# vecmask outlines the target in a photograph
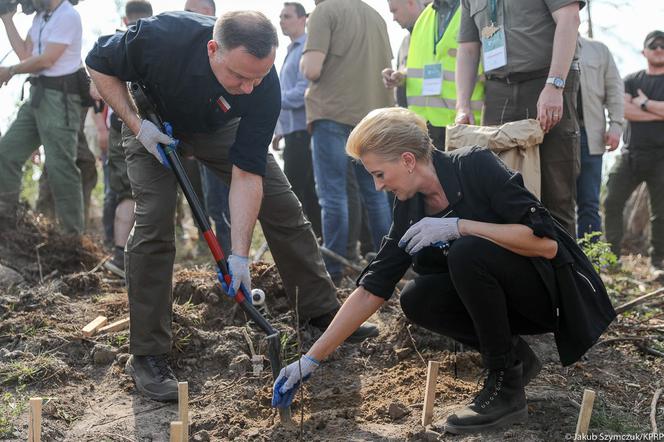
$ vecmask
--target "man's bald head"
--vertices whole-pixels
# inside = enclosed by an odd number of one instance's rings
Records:
[[[186,0],[184,10],[187,11],[209,16],[216,16],[216,8],[214,0]]]
[[[393,16],[393,20],[397,22],[402,28],[412,30],[420,14],[428,2],[424,0],[388,0],[388,5]]]

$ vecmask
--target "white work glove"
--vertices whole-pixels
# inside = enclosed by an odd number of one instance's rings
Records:
[[[228,270],[231,277],[231,283],[229,288],[224,283],[224,288],[229,296],[234,297],[242,284],[245,296],[249,299],[251,298],[251,280],[249,268],[249,258],[236,255],[230,255],[228,259]]]
[[[292,363],[286,367],[282,368],[273,386],[273,391],[272,406],[279,408],[286,408],[290,406],[296,392],[302,381],[306,381],[316,368],[320,367],[320,362],[307,355],[303,355],[299,360]]]
[[[399,242],[399,246],[406,249],[404,250],[411,255],[417,254],[422,248],[430,246],[441,247],[445,244],[460,237],[458,226],[459,218],[447,218],[425,217],[410,227],[405,233]]]
[[[168,165],[165,155],[159,151],[157,144],[161,144],[165,146],[169,146],[175,142],[171,137],[164,133],[154,124],[147,120],[142,120],[139,132],[136,137],[139,142],[163,165]]]

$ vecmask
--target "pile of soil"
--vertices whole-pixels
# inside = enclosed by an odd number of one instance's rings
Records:
[[[371,320],[381,328],[380,337],[358,344],[343,344],[304,386],[292,405],[293,425],[281,425],[277,411],[270,407],[273,377],[266,357],[258,374],[253,369],[249,340],[256,354],[266,355],[265,336],[221,290],[212,267],[179,267],[174,277],[173,349],[170,356],[178,380],[189,382],[191,441],[249,440],[457,440],[560,440],[574,431],[584,388],[592,388],[597,395],[590,431],[609,434],[650,432],[650,403],[655,389],[662,386],[664,359],[642,351],[631,341],[617,341],[592,348],[581,362],[561,368],[551,335],[527,338],[545,365],[542,372],[527,389],[529,416],[527,423],[486,434],[462,437],[443,434],[443,421],[453,410],[470,400],[481,386],[482,370],[478,353],[455,347],[448,340],[409,323],[400,312],[397,293]],[[0,403],[0,439],[27,440],[27,398],[37,396],[47,398],[43,410],[43,441],[167,441],[170,421],[177,420],[177,405],[154,402],[138,395],[123,368],[129,354],[128,330],[85,338],[81,334],[82,327],[100,314],[112,321],[128,316],[127,293],[121,282],[100,270],[89,272],[103,255],[94,246],[68,243],[43,224],[25,226],[22,234],[2,234],[0,262],[15,263],[27,281],[0,293],[0,382],[5,397]],[[280,332],[284,362],[293,361],[318,338],[320,331],[305,325],[298,334],[293,313],[274,265],[259,262],[252,267],[253,284],[266,292],[265,315]],[[619,317],[604,338],[660,333],[664,328],[660,304],[639,307]],[[659,285],[641,281],[645,260],[635,257],[622,273],[608,276],[618,304],[634,297]],[[440,361],[433,424],[426,428],[420,425],[427,361]],[[42,273],[60,272],[41,284],[35,277],[34,247],[44,241],[51,245],[40,248]],[[659,405],[657,417],[660,427],[664,427],[664,399]],[[351,288],[339,292],[343,299]]]

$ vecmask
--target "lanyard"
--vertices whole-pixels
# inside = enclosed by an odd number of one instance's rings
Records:
[[[42,33],[46,25],[53,15],[58,8],[63,4],[65,0],[61,0],[59,4],[52,11],[48,12],[44,12],[42,19],[42,23],[40,24],[38,40],[38,55],[42,55]]]
[[[494,25],[497,23],[497,0],[489,0],[490,8],[491,20],[492,20],[491,24]]]
[[[438,27],[440,22],[439,17],[440,12],[436,11],[436,17],[434,29],[433,41],[434,45],[433,54],[436,55],[436,49],[437,45],[442,39],[444,35],[444,32],[441,34]],[[448,26],[452,15],[455,11],[456,8],[450,7],[449,8],[443,21],[445,29]]]

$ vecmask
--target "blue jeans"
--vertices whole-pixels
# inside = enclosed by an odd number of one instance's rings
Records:
[[[588,144],[587,136],[585,128],[581,128],[580,133],[581,169],[577,181],[577,234],[579,238],[583,238],[585,233],[601,232],[601,220],[599,212],[600,204],[600,194],[602,163],[602,154],[590,154]]]
[[[347,256],[347,246],[349,225],[347,183],[348,162],[352,161],[345,151],[346,141],[352,129],[351,126],[328,120],[318,120],[313,123],[312,148],[315,182],[322,213],[323,238],[325,247],[342,256]],[[365,203],[369,216],[374,244],[377,250],[383,237],[387,233],[391,223],[391,214],[385,194],[375,190],[373,179],[360,163],[354,163],[353,166],[363,203]],[[342,276],[342,265],[334,260],[326,260],[326,267],[332,277],[336,278]]]
[[[205,199],[205,206],[209,217],[211,217],[215,224],[215,233],[219,243],[225,256],[231,255],[231,233],[230,222],[229,199],[229,186],[219,177],[204,165],[199,163],[200,170],[202,181],[202,186]]]

